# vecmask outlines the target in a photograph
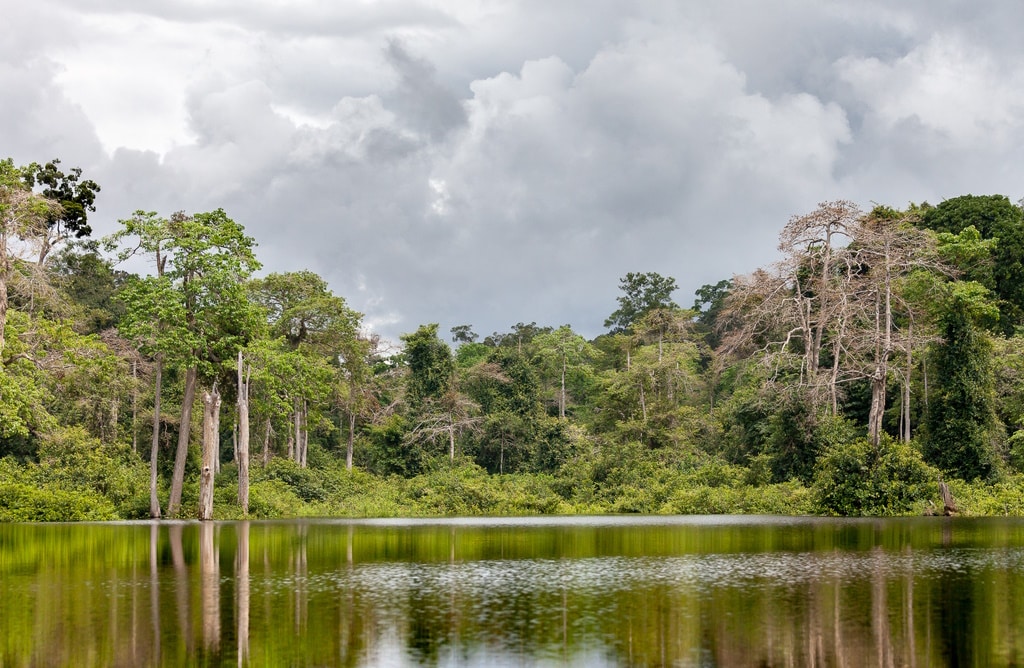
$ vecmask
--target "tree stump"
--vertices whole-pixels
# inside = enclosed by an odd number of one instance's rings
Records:
[[[947,484],[940,479],[938,484],[939,486],[939,490],[944,506],[944,516],[950,516],[959,512],[954,499],[949,489]]]

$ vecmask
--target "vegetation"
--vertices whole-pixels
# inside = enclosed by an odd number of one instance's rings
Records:
[[[520,324],[482,338],[467,324],[451,328],[453,348],[429,322],[401,337],[402,350],[392,355],[319,275],[301,270],[258,277],[256,242],[223,210],[168,215],[138,210],[107,240],[91,240],[88,219],[100,188],[77,169],[61,172],[59,160],[23,167],[0,161],[0,521],[162,517],[359,516],[568,513],[650,513],[921,514],[937,506],[939,477],[949,483],[963,513],[1020,513],[1024,483],[1024,305],[1019,284],[1024,215],[1004,197],[961,197],[939,204],[862,211],[850,202],[828,202],[782,226],[780,263],[698,288],[693,310],[674,302],[675,279],[654,273],[628,273],[603,335],[589,341],[567,325]],[[149,275],[137,277],[117,268],[130,255],[149,259]]]

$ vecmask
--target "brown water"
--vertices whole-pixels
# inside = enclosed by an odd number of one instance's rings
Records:
[[[996,519],[837,520],[741,517],[602,517],[515,519],[21,525],[0,525],[0,666],[232,665],[459,666],[579,665],[782,666],[1007,666],[1024,664],[1024,521]]]

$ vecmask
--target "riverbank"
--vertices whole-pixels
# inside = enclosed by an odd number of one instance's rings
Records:
[[[252,467],[249,512],[245,515],[237,501],[237,470],[233,464],[225,464],[216,478],[214,513],[216,519],[320,517],[394,517],[568,515],[627,513],[650,514],[753,514],[794,515],[837,514],[825,504],[822,481],[763,484],[756,471],[711,460],[687,467],[632,462],[600,470],[564,471],[562,475],[517,473],[497,476],[464,459],[410,478],[377,476],[357,469],[350,471],[331,459],[305,469],[286,459],[273,459],[267,467]],[[130,451],[93,453],[87,458],[21,464],[10,458],[0,459],[0,521],[63,521],[141,519],[148,517],[148,468]],[[991,483],[948,481],[962,515],[1024,516],[1024,475],[1010,473]],[[922,515],[941,505],[937,484],[920,485],[898,503],[877,503],[867,512],[839,513],[853,515]],[[185,485],[182,517],[195,517],[199,486],[194,482]],[[879,491],[864,487],[865,493]]]

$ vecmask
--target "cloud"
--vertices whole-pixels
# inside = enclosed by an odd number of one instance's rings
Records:
[[[630,271],[654,271],[677,278],[682,305],[695,288],[774,260],[777,233],[788,218],[833,197],[896,204],[974,192],[1004,192],[1016,199],[1024,175],[1014,152],[1022,137],[1022,68],[1011,23],[1022,16],[1016,7],[983,10],[954,3],[775,3],[769,11],[761,2],[679,3],[666,0],[484,3],[398,0],[356,3],[202,3],[180,0],[145,9],[122,0],[44,1],[15,7],[0,39],[0,83],[19,104],[0,107],[0,138],[19,162],[57,157],[82,166],[103,185],[95,227],[103,234],[134,209],[203,211],[222,206],[256,238],[267,272],[311,268],[391,339],[426,322],[473,325],[483,335],[520,321],[571,325],[592,337],[615,306],[618,278]]]

